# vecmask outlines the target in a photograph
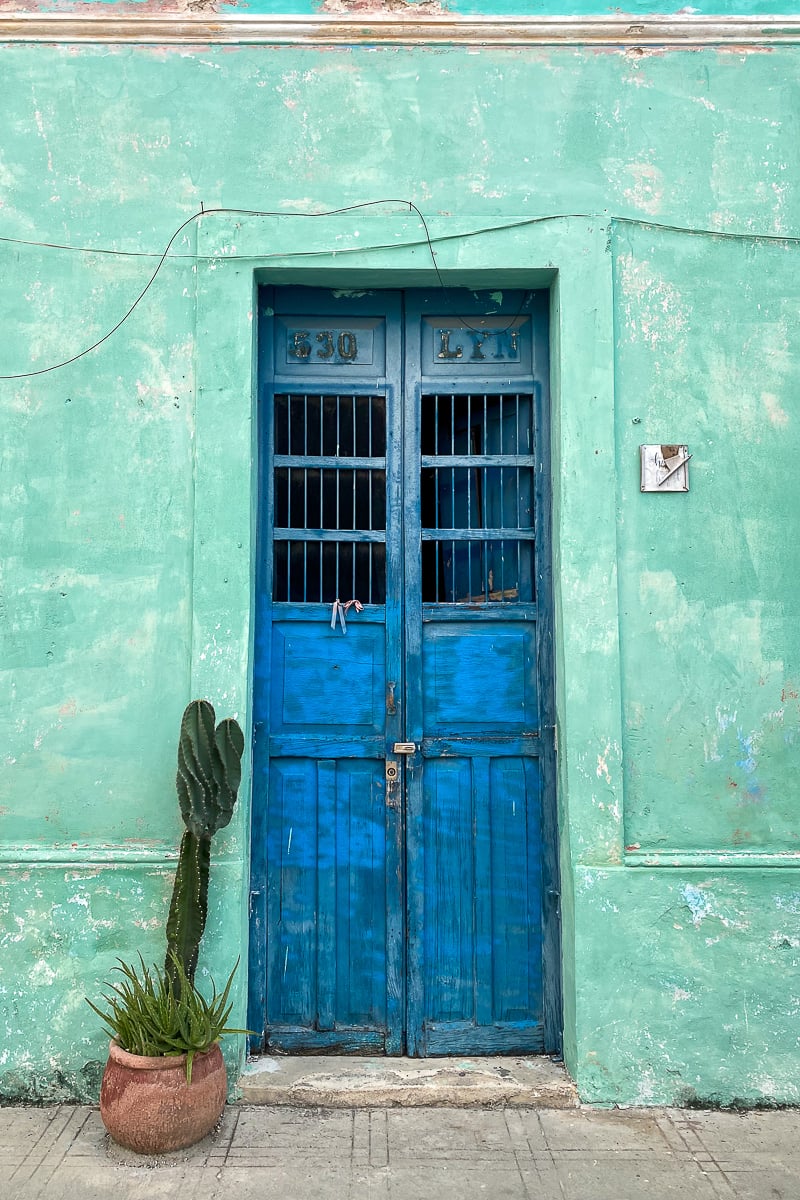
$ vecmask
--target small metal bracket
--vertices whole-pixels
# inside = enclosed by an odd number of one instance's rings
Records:
[[[395,742],[393,748],[393,753],[400,755],[413,755],[418,749],[417,745],[413,742]]]
[[[386,790],[385,801],[387,807],[393,809],[399,809],[401,804],[401,796],[399,780],[400,776],[400,764],[395,760],[391,759],[387,759],[385,763],[385,770]]]

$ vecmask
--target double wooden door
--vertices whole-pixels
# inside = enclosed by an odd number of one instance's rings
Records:
[[[557,937],[552,796],[552,741],[547,738],[551,684],[548,560],[547,311],[544,293],[400,292],[341,293],[286,288],[260,293],[260,529],[255,666],[255,746],[249,1021],[263,1048],[289,1052],[449,1054],[537,1052],[557,1039],[556,986],[545,994],[542,966]]]

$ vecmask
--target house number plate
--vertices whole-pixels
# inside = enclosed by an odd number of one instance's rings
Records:
[[[312,373],[322,375],[333,370],[340,373],[344,371],[358,373],[361,368],[370,368],[370,374],[383,372],[385,359],[385,322],[380,318],[351,317],[346,324],[337,322],[335,317],[316,315],[294,315],[276,317],[277,332],[276,341],[279,373],[300,374]]]

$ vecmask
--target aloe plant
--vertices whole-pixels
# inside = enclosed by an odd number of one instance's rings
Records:
[[[215,710],[207,700],[194,700],[185,709],[181,723],[176,784],[181,813],[186,828],[182,838],[167,926],[167,951],[164,970],[178,989],[182,984],[182,975],[193,985],[201,938],[206,924],[211,837],[231,821],[241,778],[241,759],[244,748],[244,736],[236,720],[228,717],[215,726]]]
[[[147,1056],[186,1056],[186,1080],[190,1085],[194,1056],[208,1051],[225,1033],[244,1033],[248,1031],[228,1027],[227,1023],[232,1007],[229,997],[238,959],[222,992],[218,993],[212,980],[212,997],[207,1001],[187,978],[179,961],[173,959],[171,972],[147,967],[139,954],[139,968],[120,959],[115,969],[122,977],[120,981],[105,983],[109,991],[103,997],[108,1007],[105,1012],[87,998],[87,1003],[102,1020],[109,1034],[129,1053]]]

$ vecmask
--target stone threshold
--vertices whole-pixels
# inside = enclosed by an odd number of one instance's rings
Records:
[[[400,1058],[335,1056],[263,1056],[248,1061],[239,1083],[240,1104],[333,1108],[402,1107],[443,1106],[459,1108],[502,1106],[562,1109],[579,1107],[578,1091],[562,1066],[545,1057]]]

